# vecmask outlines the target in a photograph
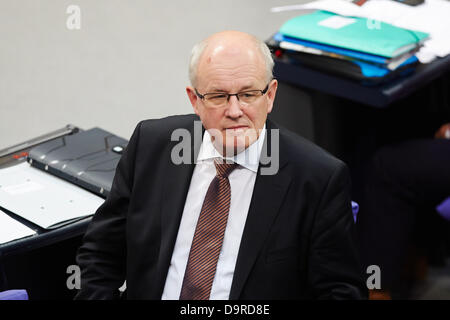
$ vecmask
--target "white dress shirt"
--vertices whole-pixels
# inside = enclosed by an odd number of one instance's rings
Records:
[[[240,244],[252,196],[262,148],[265,135],[265,125],[258,139],[242,152],[231,158],[239,166],[231,172],[228,178],[230,182],[231,192],[230,208],[223,243],[219,257],[210,295],[210,300],[228,300],[229,296],[235,267]],[[207,190],[216,173],[213,158],[225,158],[214,148],[209,132],[205,131],[203,139],[189,188],[167,277],[162,297],[163,300],[179,300],[183,279],[196,226]]]

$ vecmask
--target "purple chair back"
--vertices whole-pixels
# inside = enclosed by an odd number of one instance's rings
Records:
[[[28,295],[26,290],[9,290],[1,292],[0,293],[0,300],[28,300]]]
[[[448,197],[441,203],[436,207],[437,212],[444,218],[449,221],[450,221],[450,197]]]
[[[353,201],[351,201],[353,217],[355,223],[356,223],[358,211],[359,211],[359,207],[358,203],[357,203]]]

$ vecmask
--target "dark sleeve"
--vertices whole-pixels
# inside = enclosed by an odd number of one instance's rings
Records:
[[[311,237],[311,248],[309,264],[309,277],[315,296],[319,299],[364,299],[368,296],[361,264],[356,249],[354,223],[351,207],[350,189],[351,185],[350,178],[347,166],[340,162],[338,166],[333,172],[323,193],[316,213],[314,225]]]
[[[134,164],[139,137],[140,123],[136,128],[118,164],[110,193],[105,201],[97,210],[84,236],[82,244],[77,253],[76,261],[81,270],[81,287],[75,299],[119,299],[119,290],[125,279],[126,267],[126,219],[133,183]]]

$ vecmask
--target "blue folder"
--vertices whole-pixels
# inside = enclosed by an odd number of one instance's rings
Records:
[[[284,41],[300,45],[349,57],[349,60],[344,60],[321,56],[315,56],[299,52],[298,61],[307,64],[312,64],[316,67],[320,66],[330,71],[335,70],[341,70],[340,73],[344,72],[346,75],[352,75],[357,78],[363,80],[379,81],[386,77],[391,76],[395,71],[388,69],[386,65],[389,60],[383,57],[355,51],[331,46],[293,38],[278,33],[273,36],[274,44]],[[416,64],[418,60],[415,56],[411,56],[397,67],[398,70],[404,70]],[[344,67],[346,66],[352,65],[358,69],[357,75],[349,69]],[[332,59],[336,62],[332,64],[325,62],[328,61],[329,63]],[[348,69],[345,73],[344,69]]]
[[[388,58],[395,58],[418,47],[429,35],[426,33],[397,27],[387,23],[380,22],[380,28],[368,28],[368,19],[359,17],[343,17],[334,13],[320,10],[313,13],[298,16],[288,20],[280,27],[279,32],[283,35],[299,39],[342,48]],[[349,19],[344,24],[337,27],[333,23],[334,19]]]
[[[381,78],[387,75],[392,71],[386,68],[381,67],[369,63],[365,63],[361,61],[353,60],[352,63],[356,64],[360,67],[362,75],[369,78]],[[412,65],[418,62],[418,59],[414,56],[412,56],[400,65],[399,68],[409,66],[407,65]]]
[[[273,38],[274,40],[279,42],[284,41],[309,47],[316,49],[350,57],[356,59],[363,60],[383,65],[385,65],[390,61],[387,58],[380,56],[370,54],[352,50],[337,47],[318,43],[299,39],[282,35],[281,33],[276,33]]]

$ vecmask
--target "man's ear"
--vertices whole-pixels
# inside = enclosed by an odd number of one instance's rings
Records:
[[[199,115],[199,112],[197,106],[198,99],[199,99],[195,92],[195,89],[192,87],[188,86],[187,88],[186,86],[186,92],[190,101],[191,104],[193,108],[195,113],[198,115]]]
[[[274,79],[271,81],[271,85],[270,83],[269,88],[266,94],[268,99],[268,104],[269,102],[267,113],[269,113],[272,111],[273,105],[275,99],[276,93],[278,87],[278,83],[276,79]]]

